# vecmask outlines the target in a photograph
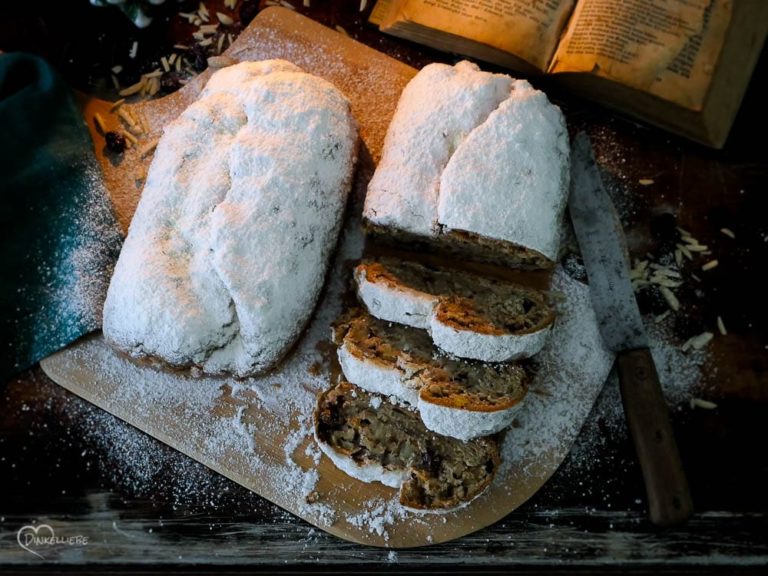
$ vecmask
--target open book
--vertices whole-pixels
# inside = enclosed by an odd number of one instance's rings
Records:
[[[718,149],[724,144],[768,32],[768,0],[379,0],[369,19],[384,32],[443,50],[515,69],[526,74],[551,74],[573,91],[651,123]]]

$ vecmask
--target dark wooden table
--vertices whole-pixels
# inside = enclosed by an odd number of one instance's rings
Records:
[[[674,423],[696,507],[696,515],[683,527],[659,531],[646,521],[643,486],[622,421],[614,380],[609,381],[568,459],[544,488],[523,507],[495,525],[451,543],[413,550],[388,551],[351,544],[322,532],[58,387],[36,367],[0,389],[0,569],[3,573],[51,570],[72,571],[217,572],[286,569],[297,571],[335,571],[356,568],[425,571],[465,570],[534,572],[683,573],[765,573],[768,569],[768,310],[760,277],[768,257],[768,148],[765,143],[768,59],[763,55],[728,144],[723,151],[711,151],[621,118],[538,81],[565,110],[572,129],[588,129],[626,227],[633,258],[657,258],[669,249],[670,231],[677,223],[711,248],[720,265],[707,273],[699,270],[702,260],[684,264],[686,284],[677,291],[684,309],[666,322],[665,343],[675,348],[673,376],[692,378],[678,347],[688,337],[714,328],[717,315],[725,319],[729,335],[714,338],[686,389],[670,385]],[[131,42],[129,29],[105,40],[98,34],[68,37],[67,27],[90,17],[120,27],[118,16],[51,5],[53,16],[41,17],[34,7],[18,8],[0,22],[0,49],[33,48],[52,57],[75,86],[104,92],[103,69],[112,63],[86,58],[88,46],[109,44],[114,51]],[[303,11],[413,65],[449,58],[384,36],[366,27],[355,2],[312,2],[319,5]],[[64,542],[40,550],[42,559],[22,548],[17,541],[21,527],[49,525]],[[649,321],[664,308],[651,296],[641,301]],[[700,397],[717,403],[716,409],[690,408],[689,398]],[[735,239],[720,232],[721,227],[734,231]]]

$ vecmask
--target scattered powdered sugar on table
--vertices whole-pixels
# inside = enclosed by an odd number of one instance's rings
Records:
[[[347,517],[347,522],[351,525],[359,528],[363,528],[372,533],[382,536],[386,540],[390,539],[387,527],[392,525],[408,516],[408,511],[404,508],[395,500],[386,500],[379,499],[368,502],[368,509],[358,514],[352,515]]]
[[[82,203],[78,204],[73,211],[65,216],[68,221],[69,246],[62,251],[60,263],[60,280],[66,287],[54,290],[51,296],[57,299],[56,305],[59,317],[92,318],[88,323],[98,327],[101,323],[103,303],[107,286],[112,274],[114,263],[120,251],[122,239],[116,224],[98,166],[89,159],[83,162],[82,177],[88,188],[88,192]]]
[[[707,349],[682,349],[686,340],[694,334],[685,331],[686,322],[680,322],[681,318],[691,317],[685,301],[681,299],[681,311],[669,311],[659,314],[659,310],[648,310],[643,319],[662,389],[675,421],[685,418],[689,413],[691,399],[704,391],[717,370]],[[632,153],[618,136],[619,130],[608,124],[590,132],[604,184],[624,224],[633,262],[649,259],[653,263],[669,267],[680,273],[684,282],[696,284],[691,276],[692,268],[686,260],[683,267],[675,266],[674,255],[660,238],[654,237],[657,247],[654,254],[649,254],[643,235],[633,230],[632,223],[638,220],[644,200],[629,174],[637,170]],[[617,466],[620,460],[632,454],[616,454],[616,445],[627,440],[628,435],[617,375],[612,371],[566,463],[564,472],[574,479],[583,478],[578,484],[588,484],[592,469],[605,465],[607,459]],[[576,256],[572,254],[564,260],[565,269],[573,276],[586,281],[586,272]],[[680,207],[670,203],[665,208],[665,214],[671,216],[679,212]],[[578,252],[571,232],[565,236],[570,243],[569,249]],[[667,310],[667,305],[662,301],[661,310]],[[658,214],[650,213],[650,218],[658,218]]]
[[[253,511],[262,503],[256,495],[250,498],[232,490],[232,483],[223,476],[213,473],[202,464],[169,447],[160,444],[154,439],[99,408],[84,402],[68,402],[64,410],[71,423],[66,429],[71,438],[88,447],[80,455],[86,459],[86,469],[94,465],[113,491],[130,498],[151,499],[156,502],[166,504],[173,510],[183,509],[196,512],[200,509],[211,511],[225,506],[232,507],[232,498],[237,498],[237,505],[245,513]]]
[[[4,356],[17,372],[101,326],[101,310],[109,281],[122,241],[97,165],[89,153],[73,156],[68,152],[66,157],[71,159],[72,180],[59,191],[62,199],[52,205],[31,205],[29,209],[41,219],[46,212],[48,219],[27,245],[14,247],[24,251],[23,269],[16,265],[12,269],[21,271],[18,277],[8,279],[16,288],[13,305],[7,304],[8,315],[0,318],[7,333],[15,333],[15,337],[1,344],[7,349]]]
[[[691,350],[684,353],[681,348],[682,343],[667,324],[650,321],[646,322],[650,346],[663,392],[671,411],[676,414],[686,414],[690,409],[690,400],[704,385],[702,371],[709,356],[706,350]],[[586,421],[580,436],[566,462],[566,473],[573,477],[589,477],[590,471],[607,458],[616,459],[617,455],[611,455],[609,447],[627,438],[628,433],[619,386],[618,377],[614,370],[610,374],[590,416]]]

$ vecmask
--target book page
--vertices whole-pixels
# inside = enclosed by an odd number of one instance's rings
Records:
[[[376,26],[380,26],[387,16],[392,7],[392,0],[378,0],[374,6],[368,18],[368,22]]]
[[[400,21],[407,21],[469,39],[512,54],[527,62],[540,71],[546,70],[568,17],[573,9],[574,0],[394,0],[388,15],[381,24],[382,31],[386,32],[388,27]]]
[[[731,17],[731,0],[625,0],[618,2],[611,0],[580,0],[563,39],[549,68],[549,72],[585,72],[600,76],[649,93],[693,110],[701,110],[715,70]]]

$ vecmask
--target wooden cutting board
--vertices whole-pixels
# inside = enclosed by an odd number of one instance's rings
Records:
[[[538,374],[505,447],[505,462],[490,490],[464,508],[445,514],[418,514],[403,510],[397,502],[397,492],[378,483],[364,484],[341,473],[317,448],[311,435],[311,413],[316,393],[331,384],[335,356],[328,341],[330,321],[342,310],[350,260],[360,256],[362,234],[358,213],[352,208],[331,277],[313,321],[297,347],[275,373],[266,377],[240,382],[229,379],[203,379],[154,367],[137,365],[113,352],[98,334],[44,360],[41,366],[55,382],[328,532],[353,541],[377,546],[408,547],[442,542],[465,535],[497,521],[531,497],[554,472],[571,447],[610,369],[611,356],[603,349],[585,288],[561,273],[555,279],[569,300],[544,354],[544,367]],[[283,58],[334,83],[349,96],[365,144],[356,180],[357,204],[380,153],[387,126],[401,91],[416,70],[286,9],[273,8],[263,11],[225,53],[238,61]],[[119,159],[104,153],[104,139],[92,117],[99,111],[111,129],[121,122],[107,101],[84,99],[84,111],[121,225],[126,230],[139,197],[151,155],[140,150],[160,135],[163,126],[194,100],[211,73],[207,71],[175,94],[148,102],[124,105],[148,130],[140,142]]]

